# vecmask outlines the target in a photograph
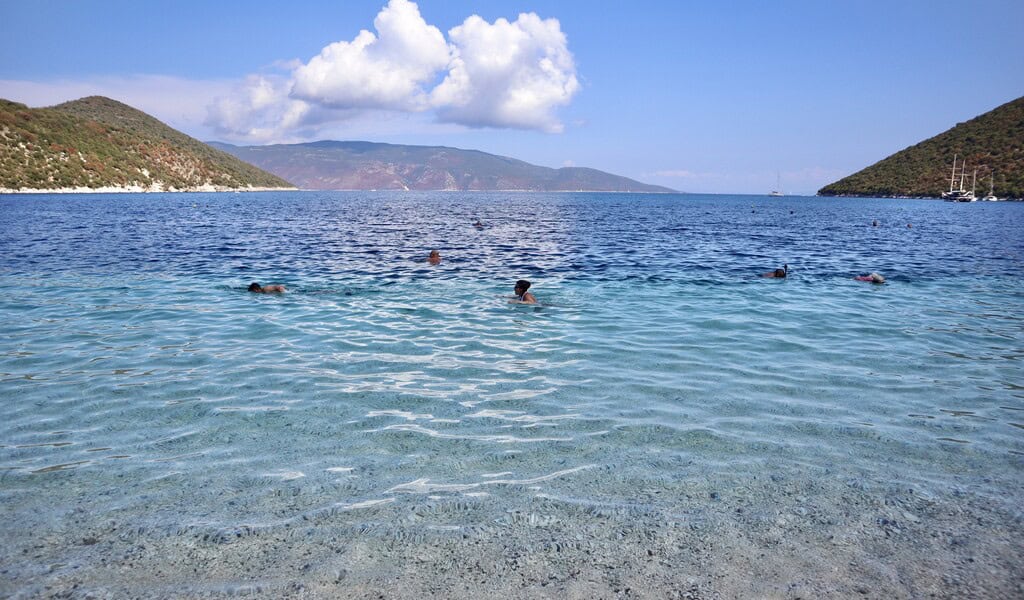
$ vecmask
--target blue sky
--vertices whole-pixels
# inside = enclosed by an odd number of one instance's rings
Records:
[[[99,92],[131,104],[200,139],[253,143],[323,139],[350,139],[474,148],[548,166],[587,166],[686,191],[720,193],[763,193],[774,187],[777,175],[788,193],[805,193],[1024,94],[1024,1],[985,1],[626,2],[501,0],[491,2],[375,0],[264,2],[0,0],[0,96],[40,107]],[[382,16],[395,26],[378,31],[374,21]],[[358,40],[361,29],[375,35]],[[355,47],[369,39],[365,52]]]

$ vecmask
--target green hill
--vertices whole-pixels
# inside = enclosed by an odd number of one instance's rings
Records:
[[[901,151],[871,166],[821,189],[817,194],[825,196],[863,196],[882,197],[895,196],[938,197],[949,188],[954,155],[958,156],[958,164],[966,159],[968,180],[977,167],[977,192],[979,197],[987,194],[991,175],[994,182],[994,193],[1001,198],[1024,199],[1024,96],[956,126],[943,133]]]
[[[140,188],[147,191],[168,190],[217,190],[263,188],[293,188],[291,184],[171,128],[154,118],[125,104],[103,97],[93,96],[46,108],[31,109],[22,104],[0,99],[0,189],[123,188]]]

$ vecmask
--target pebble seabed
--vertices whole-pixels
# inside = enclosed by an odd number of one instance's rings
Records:
[[[300,479],[280,486],[275,494],[283,518],[277,522],[229,527],[175,526],[151,527],[127,520],[94,517],[92,500],[81,500],[57,520],[35,521],[29,508],[7,524],[0,573],[0,593],[11,598],[208,598],[237,597],[304,598],[853,598],[1024,598],[1024,540],[1019,509],[954,489],[944,496],[922,494],[910,488],[875,489],[857,479],[843,480],[823,472],[805,477],[759,476],[714,476],[699,480],[619,483],[635,486],[634,503],[581,501],[540,494],[523,485],[496,486],[481,494],[398,494],[362,504],[323,506],[323,495],[344,492],[345,483],[306,485]],[[610,468],[594,467],[567,474],[578,487],[598,489],[619,476]]]

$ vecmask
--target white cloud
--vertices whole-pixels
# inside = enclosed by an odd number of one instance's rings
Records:
[[[338,41],[324,48],[320,54],[293,71],[294,82],[291,93],[294,98],[332,108],[379,108],[413,111],[427,108],[427,96],[424,86],[434,83],[438,73],[447,67],[450,59],[449,49],[440,30],[426,23],[420,14],[417,5],[407,0],[390,0],[389,4],[379,13],[374,22],[378,35],[362,29],[352,42]]]
[[[432,93],[432,99],[442,120],[478,127],[506,127],[561,132],[564,127],[554,114],[554,109],[568,104],[580,88],[575,72],[574,60],[567,46],[567,40],[557,19],[543,19],[533,13],[523,13],[513,23],[501,18],[491,24],[476,15],[467,18],[463,24],[449,31],[454,54],[448,75]]]
[[[533,13],[523,13],[514,22],[499,18],[491,24],[475,14],[445,34],[424,20],[416,4],[407,0],[390,0],[374,20],[375,33],[363,29],[350,41],[333,42],[307,62],[281,59],[240,80],[189,80],[170,76],[148,75],[40,82],[0,80],[0,96],[34,106],[52,105],[90,95],[105,95],[135,107],[197,138],[259,143],[301,141],[327,135],[342,136],[360,133],[368,138],[393,126],[408,118],[420,131],[429,126],[438,132],[447,128],[488,127],[561,132],[564,128],[555,111],[569,104],[580,88],[574,61],[558,19],[544,19]]]
[[[502,18],[490,24],[475,14],[450,31],[448,41],[437,27],[427,24],[415,3],[405,0],[390,0],[373,21],[376,34],[364,29],[350,41],[338,41],[327,46],[307,63],[291,66],[289,78],[275,79],[253,75],[229,94],[211,103],[206,124],[230,139],[265,141],[303,137],[371,111],[391,111],[409,113],[432,111],[438,122],[474,127],[518,128],[560,133],[565,128],[555,114],[557,108],[567,105],[580,88],[567,40],[557,19],[542,19],[534,13],[521,13],[514,23]]]
[[[310,104],[289,98],[290,82],[277,77],[260,75],[252,75],[234,88],[230,94],[219,97],[209,104],[205,123],[212,128],[217,135],[230,140],[239,139],[258,142],[283,141],[303,125],[312,112]]]

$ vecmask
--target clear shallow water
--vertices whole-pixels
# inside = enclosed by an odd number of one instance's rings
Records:
[[[1012,507],[1021,504],[1024,451],[1024,204],[955,205],[930,201],[639,195],[265,193],[227,194],[1,197],[0,296],[0,492],[6,517],[70,535],[78,512],[166,535],[271,530],[341,514],[368,527],[382,520],[382,505],[438,503],[433,512],[415,513],[418,527],[477,527],[534,498],[587,507],[623,507],[694,515],[689,491],[765,477],[838,480],[938,496],[967,490],[985,501]],[[530,278],[542,307],[512,306],[505,300],[517,278]],[[254,295],[243,291],[249,281],[287,284],[287,295]],[[884,287],[851,280],[867,270],[885,274]],[[784,263],[792,269],[786,281],[756,277]],[[435,268],[423,262],[430,248],[439,248],[445,261]],[[464,502],[474,502],[474,517],[456,514]]]

